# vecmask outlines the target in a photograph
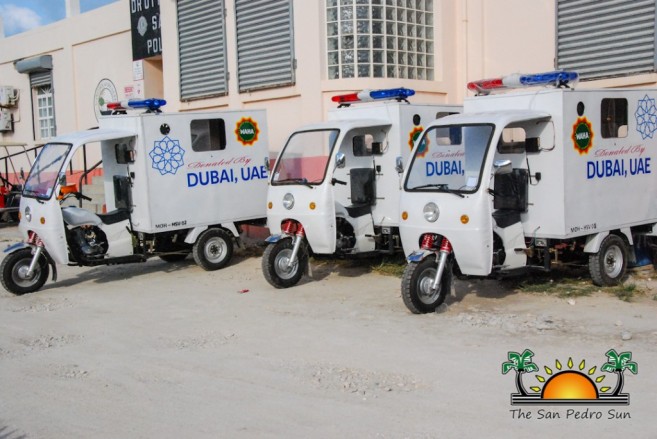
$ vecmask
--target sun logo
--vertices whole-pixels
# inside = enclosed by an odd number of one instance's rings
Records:
[[[621,393],[624,385],[624,373],[626,369],[636,375],[638,371],[638,364],[632,361],[631,351],[618,354],[613,348],[606,353],[608,361],[599,368],[601,372],[616,374],[616,383],[614,387],[608,386],[600,386],[608,375],[602,374],[596,374],[597,366],[587,368],[585,359],[575,365],[571,356],[566,363],[567,368],[557,359],[553,368],[544,365],[545,376],[536,374],[535,377],[539,384],[529,387],[529,391],[525,390],[522,375],[539,372],[539,368],[532,360],[534,353],[526,348],[522,354],[515,352],[508,352],[508,361],[502,363],[502,373],[505,374],[514,369],[516,373],[515,381],[517,393],[511,395],[511,405],[547,404],[554,405],[565,404],[569,405],[580,404],[629,405],[629,394]]]

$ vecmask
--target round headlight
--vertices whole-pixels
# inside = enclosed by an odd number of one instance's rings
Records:
[[[32,217],[31,210],[29,206],[28,205],[25,209],[25,219],[29,222],[31,221]]]
[[[431,202],[425,205],[423,211],[424,218],[429,222],[435,222],[438,218],[440,213],[438,207],[435,203]]]
[[[294,206],[294,202],[295,202],[293,195],[290,193],[288,193],[284,195],[282,203],[285,208],[289,210]]]

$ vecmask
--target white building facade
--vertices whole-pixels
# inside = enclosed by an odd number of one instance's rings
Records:
[[[8,96],[0,109],[10,128],[0,131],[0,142],[20,142],[30,146],[42,144],[55,135],[96,126],[102,102],[140,97],[162,97],[168,101],[165,111],[256,108],[267,109],[272,157],[281,149],[287,136],[296,126],[323,120],[333,95],[356,90],[404,87],[416,90],[415,102],[459,104],[467,94],[467,81],[519,72],[538,72],[561,68],[578,70],[584,79],[579,87],[654,86],[657,82],[655,59],[655,0],[492,0],[122,0],[80,15],[78,0],[67,0],[67,19],[0,40],[0,88]],[[143,36],[156,31],[157,37],[143,43],[152,56],[134,59],[135,33]]]

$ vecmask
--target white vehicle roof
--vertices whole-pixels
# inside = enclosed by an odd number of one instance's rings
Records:
[[[374,126],[387,126],[392,125],[392,121],[381,119],[348,119],[346,120],[335,120],[324,122],[305,125],[295,130],[295,132],[304,131],[319,130],[334,129],[349,130],[354,128],[358,128]]]
[[[108,128],[100,128],[98,129],[94,129],[70,133],[53,138],[47,143],[62,143],[83,144],[92,142],[136,136],[136,132],[128,130],[123,130]]]
[[[521,122],[539,119],[550,119],[551,115],[546,112],[530,110],[508,110],[504,111],[469,113],[457,114],[444,117],[436,121],[431,125],[470,124],[477,124],[492,123],[496,125],[504,126],[516,122]]]

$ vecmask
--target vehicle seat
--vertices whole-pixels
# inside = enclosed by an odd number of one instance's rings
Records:
[[[359,217],[371,213],[371,208],[375,201],[375,172],[373,168],[353,168],[350,172],[351,206],[346,206],[347,211],[351,217]]]
[[[126,209],[117,209],[110,212],[103,214],[95,214],[100,218],[103,223],[108,225],[117,223],[126,220],[130,219],[130,212]]]

